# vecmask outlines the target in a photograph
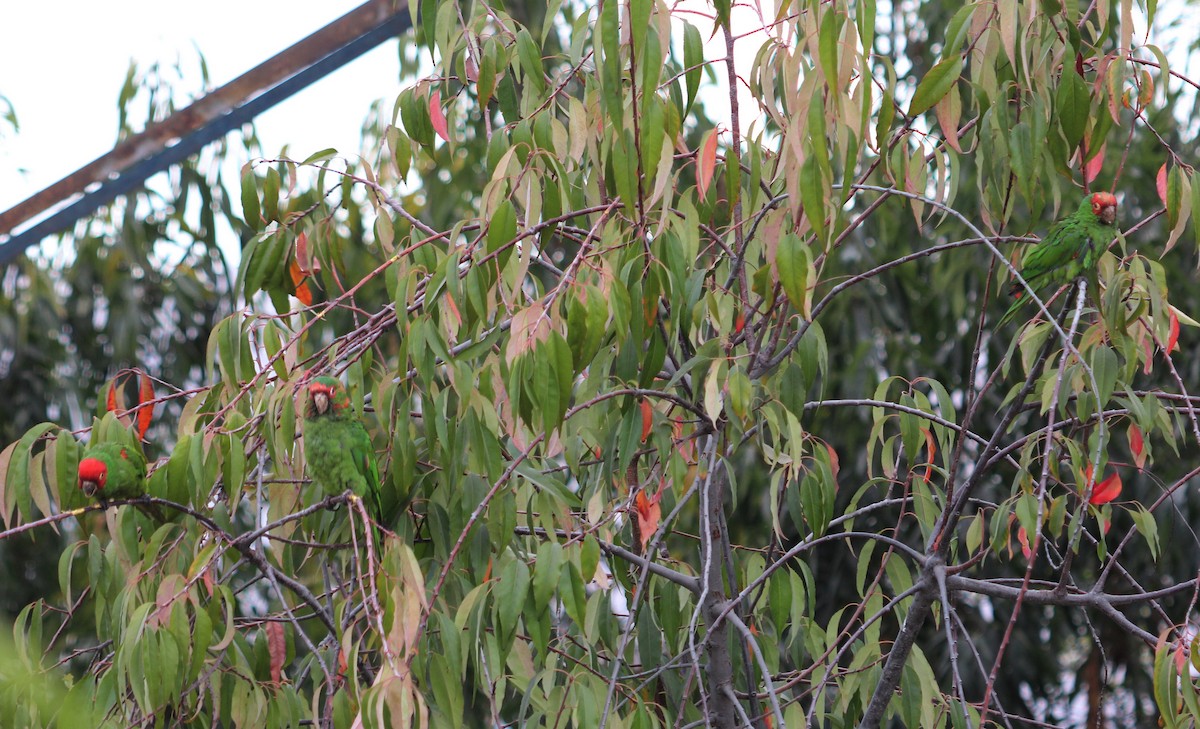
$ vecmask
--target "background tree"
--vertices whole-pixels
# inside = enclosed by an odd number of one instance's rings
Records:
[[[21,725],[317,725],[862,726],[1190,725],[1200,712],[1189,670],[1196,582],[1194,511],[1186,501],[1200,429],[1189,390],[1198,366],[1178,353],[1198,304],[1191,277],[1194,131],[1171,114],[1194,101],[1196,84],[1175,70],[1155,39],[1167,30],[1151,3],[781,3],[752,67],[704,50],[707,33],[734,47],[729,2],[714,3],[710,20],[652,0],[501,6],[428,1],[408,53],[435,69],[405,90],[361,157],[258,158],[242,168],[240,216],[215,178],[203,209],[248,233],[235,275],[193,224],[151,227],[140,211],[107,238],[67,237],[76,259],[31,258],[4,278],[11,324],[40,295],[48,318],[67,304],[119,312],[129,282],[109,273],[110,292],[77,305],[66,288],[134,241],[172,241],[212,267],[210,287],[152,278],[155,292],[214,305],[163,334],[198,343],[177,366],[113,339],[97,358],[71,354],[72,334],[58,336],[65,366],[106,375],[28,410],[79,430],[84,392],[101,391],[96,411],[117,410],[157,441],[147,500],[179,515],[161,526],[133,509],[68,511],[79,448],[66,428],[20,422],[0,460],[5,538],[63,530],[54,584],[41,581],[15,622],[21,665],[44,682],[7,681],[3,697]],[[307,482],[297,426],[297,394],[312,372],[341,376],[376,445],[384,491],[409,506],[377,542],[361,504]],[[1121,233],[1092,276],[1049,301],[1038,318],[994,328],[1019,251],[1093,189],[1119,192]],[[761,123],[745,130],[736,95],[728,118],[709,120],[697,96],[715,75],[753,90]],[[110,380],[116,362],[155,373]],[[155,244],[138,261],[161,271]]]

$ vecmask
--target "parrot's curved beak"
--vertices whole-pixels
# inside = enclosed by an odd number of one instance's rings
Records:
[[[100,487],[96,481],[90,480],[82,480],[79,485],[84,494],[89,498],[94,496]]]
[[[323,414],[327,412],[329,407],[329,397],[327,393],[320,391],[313,393],[314,407],[318,413]]]

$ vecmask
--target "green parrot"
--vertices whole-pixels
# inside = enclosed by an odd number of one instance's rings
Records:
[[[309,475],[330,495],[342,494],[347,488],[364,500],[369,513],[377,520],[383,519],[380,478],[375,455],[370,438],[363,424],[354,414],[349,396],[341,382],[331,376],[320,376],[312,379],[307,386],[307,396],[303,414],[304,428],[304,449]]]
[[[1093,271],[1100,257],[1113,237],[1117,202],[1113,193],[1098,192],[1085,197],[1074,214],[1056,223],[1045,238],[1025,254],[1020,273],[1031,288],[1036,289],[1052,284],[1058,286],[1072,281],[1080,276]],[[996,325],[1000,326],[1008,320],[1024,305],[1026,290],[1019,281],[1014,281],[1008,293],[1016,299]]]
[[[84,495],[103,504],[110,500],[135,498],[146,494],[146,461],[136,449],[117,442],[106,442],[93,445],[86,451],[78,466],[78,485]]]

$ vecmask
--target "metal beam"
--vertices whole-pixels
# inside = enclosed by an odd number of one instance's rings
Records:
[[[10,261],[48,236],[66,229],[101,206],[140,187],[147,178],[178,163],[307,86],[411,27],[408,0],[371,0],[166,119],[119,143],[113,150],[39,192],[0,215],[0,266]],[[16,228],[49,209],[77,197],[65,207],[22,230]]]

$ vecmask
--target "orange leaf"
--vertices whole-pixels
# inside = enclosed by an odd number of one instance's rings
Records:
[[[1178,317],[1174,311],[1170,311],[1170,318],[1169,335],[1167,345],[1167,353],[1168,355],[1178,348],[1178,341],[1180,326]]]
[[[1167,164],[1165,162],[1159,169],[1156,176],[1156,186],[1157,194],[1165,207],[1167,203],[1167,171]]]
[[[307,277],[303,272],[296,259],[293,259],[289,265],[289,273],[294,286],[294,295],[298,299],[306,306],[311,306],[313,302],[313,297],[312,292],[307,283]]]
[[[1110,502],[1120,495],[1122,488],[1122,484],[1119,473],[1114,473],[1095,485],[1089,501],[1091,505],[1102,505]]]
[[[449,142],[450,140],[448,133],[447,122],[440,104],[440,90],[434,89],[431,93],[429,103],[429,112],[433,129],[444,141]]]
[[[697,156],[697,185],[700,198],[706,197],[715,169],[717,144],[718,140],[718,129],[714,128],[706,133]]]
[[[1130,449],[1139,472],[1142,471],[1146,460],[1144,445],[1143,435],[1139,427],[1135,424],[1130,424],[1128,431],[1128,437]]]
[[[937,451],[936,441],[930,430],[922,427],[920,431],[924,432],[928,454],[928,460],[926,464],[926,470],[923,478],[927,483],[931,477],[932,467]]]
[[[153,414],[153,406],[154,394],[152,379],[144,372],[140,372],[139,407],[137,418],[137,434],[139,439],[143,440],[152,420]]]
[[[635,497],[636,519],[634,525],[635,537],[638,543],[639,554],[645,554],[649,540],[657,530],[661,519],[661,506],[659,502],[661,495],[661,491],[652,498],[647,497],[644,489]]]
[[[648,400],[643,398],[640,403],[642,423],[641,436],[640,442],[644,444],[651,430],[653,422],[653,410]]]
[[[735,325],[734,330],[735,334],[740,333],[743,331],[745,323],[745,313],[739,308],[735,317]]]
[[[835,484],[837,480],[840,467],[840,460],[836,451],[830,444],[826,443],[825,446],[829,455],[832,476]]]
[[[1097,152],[1083,164],[1084,177],[1086,182],[1090,183],[1096,179],[1103,165],[1104,161],[1106,144],[1102,144]],[[1089,155],[1092,151],[1089,149]]]
[[[278,685],[282,683],[282,670],[286,657],[286,642],[282,623],[275,621],[266,623],[267,644],[270,661],[269,669],[272,682]]]
[[[1025,558],[1028,559],[1032,556],[1032,551],[1030,547],[1027,533],[1025,527],[1020,527],[1018,530],[1017,538],[1022,548],[1022,552]]]

